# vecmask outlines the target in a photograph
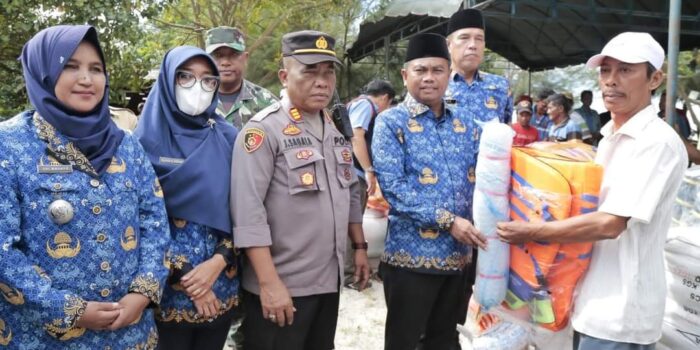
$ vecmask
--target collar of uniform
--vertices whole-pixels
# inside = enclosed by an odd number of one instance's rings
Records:
[[[403,103],[405,107],[409,112],[409,118],[415,118],[422,115],[431,110],[430,107],[417,101],[409,94],[407,94]],[[444,106],[446,105],[443,100],[442,106],[443,110],[443,115],[447,114],[448,110],[450,112],[452,111]]]
[[[650,104],[633,116],[616,131],[613,130],[614,126],[614,121],[612,120],[601,129],[601,134],[605,137],[615,134],[624,134],[633,138],[637,138],[645,126],[655,118],[658,118],[654,112],[654,107]]]
[[[225,111],[222,100],[219,98],[217,105],[217,111],[220,114],[226,114],[230,113],[239,102],[253,99],[254,97],[250,86],[250,82],[244,79],[239,91],[239,95],[229,111]]]
[[[452,71],[451,76],[451,80],[455,81],[456,82],[465,82],[466,84],[466,79],[461,75],[455,71]],[[474,75],[474,77],[473,81],[481,81],[482,79],[480,72],[477,70]]]
[[[300,110],[297,109],[302,116],[302,118],[298,120],[295,120],[291,115],[291,109],[294,108],[288,96],[287,97],[286,93],[280,101],[281,107],[285,112],[285,113],[289,119],[291,121],[298,124],[304,122],[304,118],[308,116],[308,114],[304,113]]]

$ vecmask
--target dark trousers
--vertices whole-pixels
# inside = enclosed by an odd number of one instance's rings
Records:
[[[416,348],[423,334],[422,345],[424,349],[437,350],[453,349],[455,330],[461,314],[461,309],[466,309],[465,289],[467,284],[466,273],[462,273],[458,275],[444,275],[420,273],[409,270],[393,267],[381,262],[379,272],[384,284],[384,291],[387,308],[387,313],[384,350],[412,350]]]
[[[173,323],[157,323],[159,335],[158,350],[222,350],[225,344],[230,324],[229,319],[216,322],[195,327],[179,326]]]
[[[576,350],[655,350],[655,343],[645,345],[629,343],[618,342],[601,339],[586,335],[575,331],[573,341],[573,349]]]
[[[292,298],[295,309],[294,320],[291,326],[280,327],[263,316],[261,303],[258,295],[243,291],[243,301],[245,305],[246,315],[242,327],[244,337],[243,344],[243,349],[248,350],[327,350],[334,349],[334,340],[338,315],[339,299],[339,293],[332,293]]]
[[[465,267],[467,281],[467,285],[465,298],[466,298],[467,305],[473,293],[473,287],[475,284],[476,277],[477,275],[476,264],[478,252],[478,248],[474,248],[472,253],[472,257],[471,264]],[[466,306],[461,312],[459,321],[458,323],[462,325],[466,322],[467,310]]]

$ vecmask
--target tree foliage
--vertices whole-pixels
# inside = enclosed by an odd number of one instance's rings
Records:
[[[118,104],[124,97],[118,92],[138,88],[140,83],[139,78],[145,72],[141,63],[144,59],[134,48],[134,44],[143,34],[141,24],[159,13],[167,1],[127,0],[3,0],[0,10],[0,26],[5,29],[0,33],[0,72],[4,73],[5,78],[0,87],[0,116],[8,117],[27,107],[28,103],[24,87],[21,65],[17,60],[26,41],[43,28],[59,24],[89,24],[97,27],[103,49],[105,53],[110,78],[111,98]]]

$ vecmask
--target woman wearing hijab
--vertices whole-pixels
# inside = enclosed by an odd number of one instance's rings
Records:
[[[139,138],[154,166],[164,192],[172,239],[167,260],[171,273],[166,285],[162,301],[156,315],[160,337],[159,348],[168,350],[187,349],[223,349],[234,308],[238,303],[238,281],[232,239],[232,227],[229,205],[229,192],[232,148],[238,130],[215,113],[219,75],[215,62],[201,49],[189,46],[182,46],[169,51],[164,58],[157,81],[149,95],[135,133]]]
[[[62,349],[153,349],[157,342],[157,332],[152,309],[147,306],[158,304],[168,271],[162,264],[169,240],[166,214],[161,190],[152,167],[137,139],[121,131],[111,122],[108,107],[108,83],[104,59],[95,28],[88,26],[56,26],[41,31],[25,44],[21,57],[27,92],[33,108],[0,124],[0,292],[0,347],[43,350]]]

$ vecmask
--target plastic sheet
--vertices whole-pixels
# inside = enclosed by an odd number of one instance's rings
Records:
[[[694,166],[686,171],[675,201],[672,214],[672,227],[698,227],[700,230],[700,166]]]
[[[479,249],[477,264],[477,274],[474,293],[479,304],[488,310],[493,307],[498,305],[505,299],[508,280],[509,262],[509,245],[499,240],[496,233],[496,222],[508,221],[509,211],[510,163],[511,148],[514,132],[510,126],[499,123],[485,123],[482,132],[476,169],[476,178],[473,209],[473,218],[475,227],[488,238],[488,250]]]
[[[510,198],[511,220],[532,222],[555,221],[597,210],[598,198],[603,169],[591,161],[593,150],[590,146],[580,143],[535,143],[532,147],[514,148],[512,154],[512,186]],[[568,326],[575,287],[589,265],[592,247],[591,243],[560,244],[547,242],[532,242],[510,247],[510,273],[506,303],[509,308],[515,310],[528,309],[530,321],[549,330],[560,330]]]

